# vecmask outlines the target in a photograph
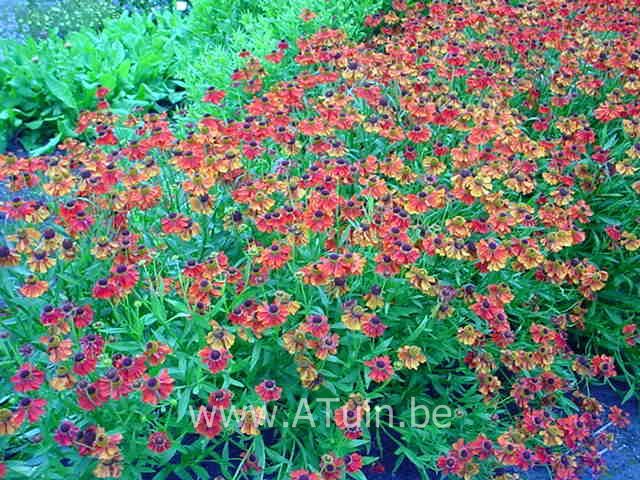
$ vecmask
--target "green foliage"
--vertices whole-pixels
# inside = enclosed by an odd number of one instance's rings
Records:
[[[76,0],[57,0],[45,2],[41,0],[28,0],[19,7],[16,13],[17,25],[20,32],[24,37],[45,38],[53,32],[61,36],[65,36],[72,32],[88,28],[99,30],[111,19],[119,17],[122,12],[143,12],[169,4],[168,0],[94,0],[90,1]]]
[[[107,23],[102,31],[96,32],[89,28],[70,34],[65,40],[53,36],[40,42],[30,38],[24,44],[14,41],[3,41],[0,45],[0,96],[2,103],[0,114],[0,137],[5,143],[10,136],[17,134],[27,149],[32,149],[60,133],[65,136],[71,135],[78,112],[95,107],[95,90],[98,85],[103,85],[113,91],[113,107],[125,110],[137,106],[155,105],[159,110],[181,100],[173,59],[176,51],[176,46],[182,39],[184,31],[177,15],[167,11],[159,15],[139,15],[125,16]]]
[[[27,37],[41,38],[47,36],[54,31],[62,35],[78,30],[84,27],[97,29],[101,28],[107,19],[114,18],[119,15],[119,8],[110,0],[96,0],[89,2],[81,0],[59,0],[43,7],[37,0],[27,0],[17,13],[17,22],[21,34]]]

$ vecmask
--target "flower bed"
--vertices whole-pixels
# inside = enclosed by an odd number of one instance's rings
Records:
[[[547,465],[559,480],[577,479],[581,471],[603,469],[599,452],[611,441],[603,429],[608,422],[624,426],[627,417],[619,407],[605,408],[581,390],[589,381],[625,377],[633,396],[638,354],[633,297],[637,289],[638,141],[639,13],[622,2],[500,2],[407,4],[396,0],[391,10],[365,18],[373,36],[356,44],[341,30],[324,28],[293,43],[281,40],[264,60],[243,50],[243,67],[232,72],[232,90],[208,89],[202,97],[214,114],[170,122],[164,114],[113,113],[108,87],[97,88],[97,110],[81,114],[76,130],[83,140],[67,139],[56,156],[0,157],[0,176],[14,192],[30,188],[46,201],[14,199],[0,206],[8,220],[0,253],[0,289],[6,302],[0,443],[11,473],[54,479],[70,476],[139,478],[143,473],[207,476],[205,462],[215,461],[225,477],[312,479],[365,478],[365,471],[377,469],[371,448],[384,436],[396,443],[398,460],[410,460],[425,479],[434,470],[459,478],[514,478],[511,471]],[[292,70],[285,80],[267,74],[281,64]]]

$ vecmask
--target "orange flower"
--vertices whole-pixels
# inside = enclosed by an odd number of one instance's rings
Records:
[[[416,370],[421,364],[425,363],[427,359],[423,353],[421,348],[417,346],[403,346],[398,349],[398,356],[399,360],[403,363],[404,367],[412,370]]]
[[[481,263],[481,266],[491,271],[498,271],[505,268],[510,257],[508,249],[496,240],[490,239],[481,239],[476,245],[477,256]]]
[[[31,276],[27,277],[25,284],[20,288],[20,293],[24,296],[30,298],[36,298],[41,296],[47,291],[49,286],[47,281],[42,280],[38,280],[35,276]]]

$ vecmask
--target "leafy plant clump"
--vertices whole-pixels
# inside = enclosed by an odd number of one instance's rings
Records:
[[[113,108],[120,94],[106,83],[87,86],[97,108],[81,113],[72,137],[62,142],[56,155],[0,156],[0,178],[15,195],[0,206],[7,220],[0,247],[0,291],[5,302],[0,347],[5,352],[0,389],[0,472],[35,478],[139,478],[144,475],[208,478],[213,463],[225,477],[312,480],[364,479],[374,466],[383,434],[393,441],[398,461],[411,461],[425,480],[434,470],[452,478],[513,480],[519,471],[546,466],[558,480],[576,480],[586,471],[603,471],[602,450],[610,445],[609,425],[626,426],[627,415],[619,406],[606,409],[587,393],[589,382],[626,378],[633,396],[638,372],[637,288],[640,133],[639,125],[640,13],[624,3],[489,0],[479,2],[414,4],[394,0],[392,9],[366,15],[365,26],[373,33],[356,42],[341,28],[320,27],[292,41],[278,35],[266,56],[242,49],[228,88],[210,87],[199,92],[208,112],[151,113]],[[322,13],[305,8],[295,13],[307,28]]]
[[[18,7],[16,14],[19,33],[25,37],[40,38],[45,38],[53,33],[64,37],[72,32],[89,29],[99,30],[103,28],[109,20],[117,18],[124,12],[133,13],[143,13],[156,8],[169,6],[169,0],[94,0],[90,1],[74,0],[28,0]]]
[[[169,11],[155,14],[125,16],[107,23],[102,31],[96,32],[88,28],[69,34],[63,39],[54,36],[40,42],[30,38],[24,43],[9,41],[2,42],[2,60],[0,64],[0,97],[4,100],[0,112],[0,148],[5,147],[12,136],[18,136],[26,149],[37,153],[42,146],[42,151],[51,151],[62,138],[72,136],[76,119],[81,111],[92,107],[94,100],[92,93],[100,84],[112,90],[114,107],[121,113],[140,107],[162,111],[182,100],[183,94],[174,68],[177,45],[182,41],[186,32],[179,16]]]
[[[16,139],[29,151],[35,154],[52,151],[62,138],[73,136],[73,126],[80,111],[90,107],[91,96],[86,93],[100,83],[115,91],[113,105],[123,111],[136,106],[147,111],[171,111],[186,107],[197,116],[211,111],[201,100],[201,91],[206,87],[229,88],[231,72],[243,63],[238,53],[246,49],[261,55],[269,54],[279,40],[291,42],[322,24],[342,28],[353,38],[361,38],[364,31],[360,19],[382,7],[382,0],[369,0],[355,3],[344,0],[327,5],[323,0],[301,0],[294,2],[251,2],[195,0],[186,16],[174,9],[162,9],[163,1],[140,0],[135,2],[105,2],[107,12],[87,1],[77,9],[66,5],[47,10],[52,22],[38,28],[44,32],[54,32],[57,25],[59,34],[43,38],[34,30],[24,43],[8,39],[0,43],[0,95],[5,101],[0,114],[0,151],[4,150],[12,139]],[[77,22],[78,28],[63,28],[66,23],[54,18],[56,10],[68,15],[80,15],[89,8],[88,15],[95,15],[95,22],[85,19]],[[40,25],[38,10],[33,6],[25,10],[25,18]],[[283,63],[269,73],[275,78],[287,76],[290,72]],[[305,9],[322,12],[306,21],[298,14]]]

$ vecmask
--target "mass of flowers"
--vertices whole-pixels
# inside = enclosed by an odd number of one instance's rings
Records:
[[[79,117],[75,138],[66,139],[55,154],[28,158],[0,154],[0,177],[13,195],[0,205],[4,218],[0,248],[1,331],[0,472],[35,478],[138,478],[184,471],[208,479],[207,462],[214,462],[226,477],[313,480],[363,479],[376,468],[381,435],[392,440],[397,457],[413,463],[421,476],[433,471],[464,480],[513,477],[536,466],[548,467],[556,480],[575,480],[606,468],[600,454],[613,442],[606,426],[627,424],[624,408],[606,408],[589,395],[587,384],[632,376],[640,335],[633,316],[609,318],[600,309],[601,295],[613,296],[638,269],[640,194],[640,5],[628,0],[518,1],[492,0],[408,3],[396,0],[390,9],[364,19],[371,35],[361,43],[351,42],[343,31],[326,27],[292,45],[281,41],[265,59],[244,51],[245,67],[232,73],[233,94],[209,88],[202,96],[214,113],[197,118],[111,110],[107,87],[96,90],[96,109]],[[445,405],[456,411],[448,426],[408,427],[411,402],[430,407]],[[392,406],[396,418],[369,427],[364,415],[381,405]],[[290,426],[302,399],[316,421]],[[267,71],[288,61],[290,75],[274,80]],[[236,422],[223,421],[231,409],[241,413]]]

